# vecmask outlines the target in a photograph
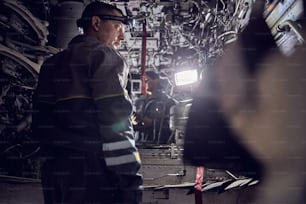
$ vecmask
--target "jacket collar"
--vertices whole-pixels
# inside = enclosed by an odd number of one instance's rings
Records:
[[[96,38],[86,35],[78,35],[76,36],[70,41],[68,45],[69,47],[73,45],[74,44],[80,43],[83,42],[99,42]]]

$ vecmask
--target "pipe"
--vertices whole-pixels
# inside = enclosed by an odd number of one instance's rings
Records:
[[[141,83],[142,81],[141,89],[141,93],[144,94],[145,94],[145,81],[144,77],[146,66],[146,45],[147,41],[146,37],[147,33],[146,28],[146,19],[144,19],[143,22],[143,29],[142,44],[141,61]]]

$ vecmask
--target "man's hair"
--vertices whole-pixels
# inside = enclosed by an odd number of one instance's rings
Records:
[[[109,14],[113,11],[118,11],[122,16],[124,15],[122,11],[120,9],[113,5],[107,3],[101,2],[95,1],[97,2],[93,2],[87,5],[83,11],[82,14],[81,18],[77,20],[77,26],[83,28],[83,29],[85,32],[88,28],[91,22],[91,17],[95,15],[108,14]]]
[[[159,79],[159,75],[154,71],[149,70],[151,71],[146,71],[145,74],[148,78],[149,77],[154,80],[157,79]]]

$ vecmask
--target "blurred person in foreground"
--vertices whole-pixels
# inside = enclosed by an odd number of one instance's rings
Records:
[[[259,185],[257,186],[255,196],[251,202],[269,204],[275,203],[298,204],[306,202],[306,139],[305,135],[306,129],[306,91],[305,87],[306,71],[306,48],[305,44],[297,48],[291,56],[284,56],[277,47],[269,29],[262,16],[265,1],[258,1],[254,3],[249,25],[239,36],[236,42],[226,47],[224,54],[217,62],[215,67],[207,72],[192,105],[186,130],[186,135],[184,149],[184,160],[195,165],[229,170],[237,175],[241,175],[261,180]],[[301,22],[303,29],[300,34],[306,39],[305,14]]]
[[[135,144],[133,128],[131,123],[132,103],[128,96],[126,89],[128,70],[126,62],[117,50],[124,38],[126,20],[121,10],[112,5],[100,2],[94,2],[87,5],[76,25],[84,29],[84,34],[74,37],[70,42],[68,48],[46,60],[40,71],[38,87],[36,91],[34,100],[33,129],[34,135],[41,145],[41,155],[44,160],[42,168],[42,183],[45,203],[49,204],[56,203],[82,203],[137,204],[141,202],[142,194],[142,177],[137,173],[140,167],[140,158]]]

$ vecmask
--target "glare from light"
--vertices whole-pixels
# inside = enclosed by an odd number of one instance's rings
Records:
[[[175,84],[178,86],[187,85],[192,84],[198,81],[198,73],[196,69],[192,69],[194,70],[187,70],[175,73]]]

